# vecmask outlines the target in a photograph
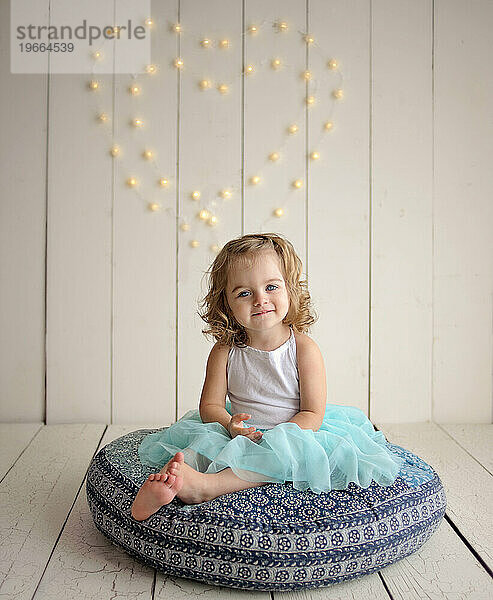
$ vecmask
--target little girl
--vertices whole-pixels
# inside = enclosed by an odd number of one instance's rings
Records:
[[[209,271],[209,290],[200,306],[206,310],[200,316],[210,327],[202,331],[217,340],[209,355],[199,408],[188,412],[169,428],[146,435],[138,449],[141,462],[160,470],[149,477],[140,489],[132,506],[132,517],[140,521],[146,519],[176,496],[188,505],[208,501],[222,495],[270,483],[292,482],[293,487],[318,493],[346,488],[350,482],[367,489],[373,479],[383,487],[393,483],[404,460],[387,449],[385,436],[376,430],[361,410],[353,406],[326,405],[326,379],[323,359],[318,346],[305,332],[315,320],[311,312],[311,302],[305,280],[301,281],[302,265],[291,243],[278,234],[248,234],[228,242],[218,254]]]

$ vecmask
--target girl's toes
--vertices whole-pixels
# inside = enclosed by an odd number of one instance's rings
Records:
[[[173,475],[175,476],[179,474],[179,472],[178,468],[170,468],[168,472]]]
[[[155,477],[155,474],[151,474],[148,476],[148,480],[153,481]]]
[[[165,485],[172,487],[175,482],[176,478],[177,477],[173,474],[168,474],[168,477],[166,481],[165,480]]]

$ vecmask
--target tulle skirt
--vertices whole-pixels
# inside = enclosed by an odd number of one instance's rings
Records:
[[[258,429],[264,433],[259,443],[240,435],[232,439],[226,429],[219,423],[203,423],[197,409],[189,411],[179,420],[169,427],[147,435],[140,444],[138,451],[141,462],[159,470],[179,451],[184,452],[186,463],[202,473],[216,473],[228,467],[241,479],[252,482],[282,483],[290,481],[295,489],[302,490],[310,489],[317,494],[335,489],[346,489],[350,481],[363,488],[368,488],[373,480],[381,486],[391,485],[396,479],[404,460],[388,448],[384,433],[374,430],[373,425],[362,411],[354,406],[327,405],[322,425],[318,431],[302,429],[295,423],[282,423],[270,429]],[[231,415],[231,406],[228,400],[225,408]]]

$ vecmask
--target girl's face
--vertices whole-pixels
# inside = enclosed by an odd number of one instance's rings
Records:
[[[252,260],[239,262],[231,271],[229,275],[226,290],[226,295],[229,306],[235,318],[247,331],[264,332],[270,329],[279,327],[288,312],[290,303],[288,293],[284,279],[280,269],[278,255],[273,251],[263,251]]]

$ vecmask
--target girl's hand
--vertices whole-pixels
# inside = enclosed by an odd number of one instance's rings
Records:
[[[228,425],[227,429],[230,434],[232,439],[238,435],[243,435],[254,441],[260,440],[262,436],[262,432],[256,430],[254,426],[246,428],[242,427],[242,421],[251,417],[251,415],[244,413],[239,413],[232,416]]]

